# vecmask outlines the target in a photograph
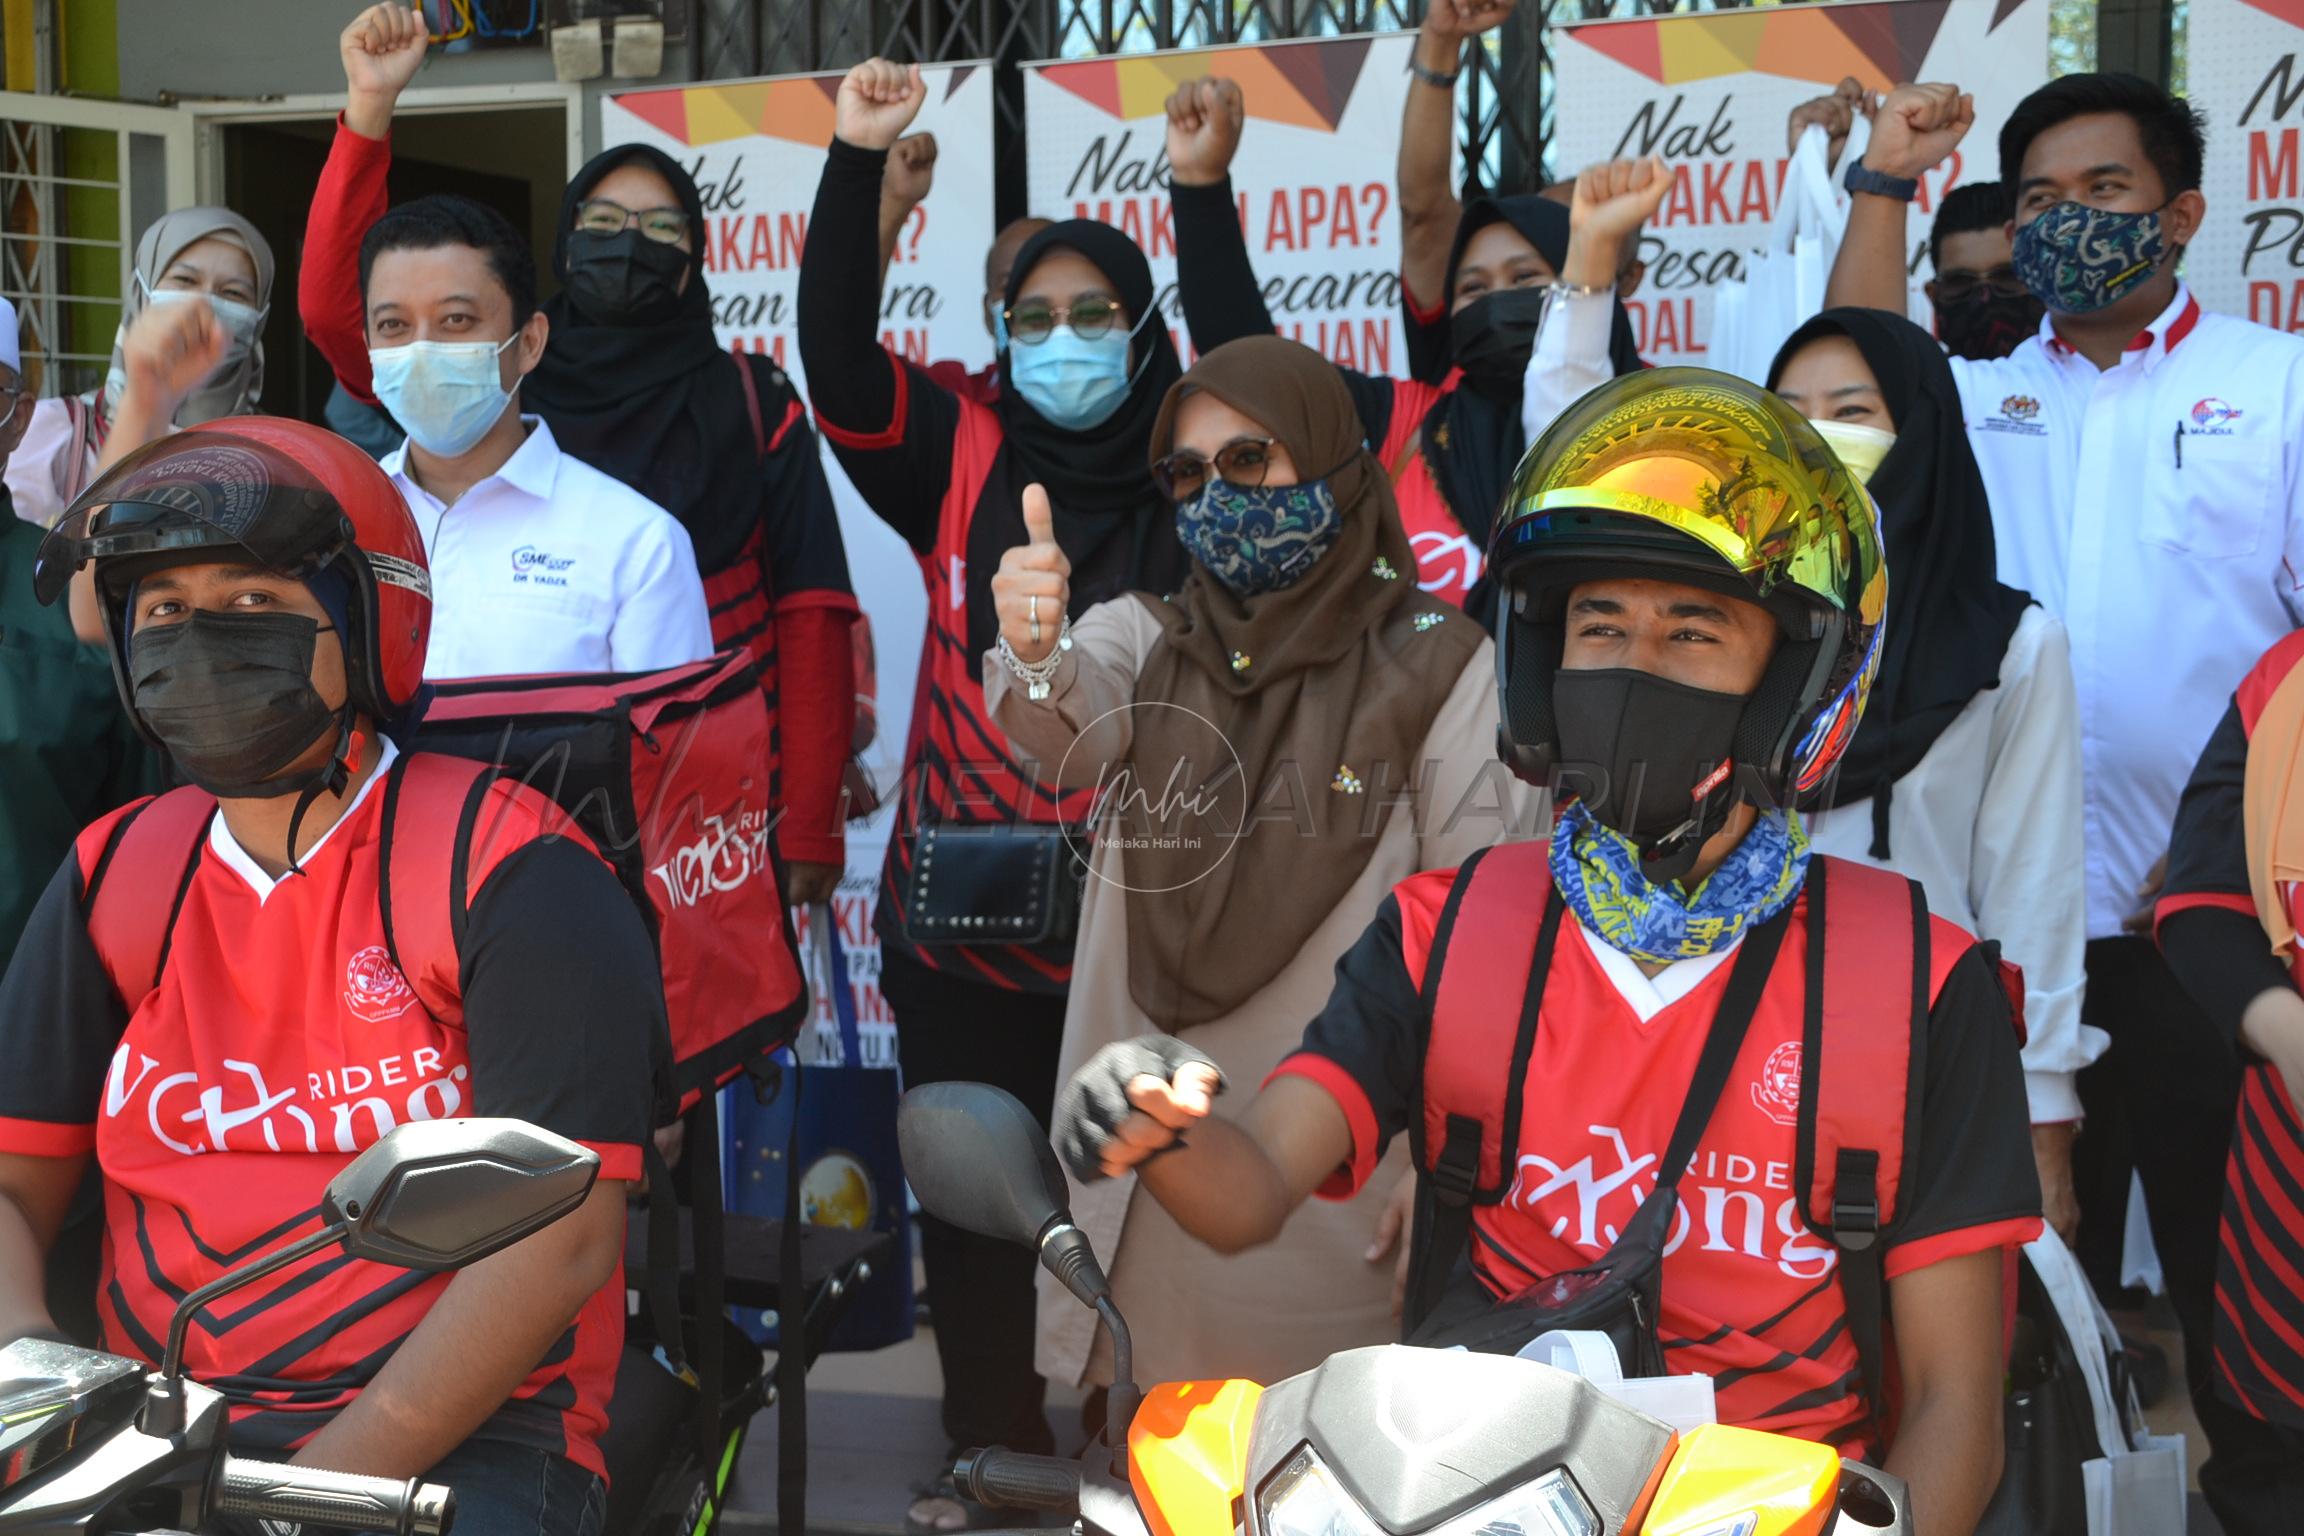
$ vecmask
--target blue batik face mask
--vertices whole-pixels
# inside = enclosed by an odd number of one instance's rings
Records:
[[[382,404],[415,443],[436,458],[456,458],[473,449],[502,416],[512,392],[501,381],[499,356],[520,337],[517,331],[500,344],[422,341],[369,350],[375,393]]]
[[[2076,316],[2096,313],[2114,304],[2152,278],[2169,254],[2162,209],[2144,213],[2117,212],[2068,201],[2055,205],[2017,230],[2013,245],[2013,266],[2029,290],[2053,313]]]
[[[1180,541],[1193,558],[1230,591],[1244,597],[1281,589],[1301,579],[1331,547],[1341,529],[1341,512],[1325,479],[1284,486],[1245,487],[1214,477],[1200,495],[1177,506],[1177,528]]]
[[[1128,362],[1134,336],[1146,321],[1141,319],[1128,333],[1111,329],[1093,338],[1081,338],[1069,323],[1056,325],[1038,344],[1009,344],[1010,378],[1019,396],[1046,420],[1064,430],[1085,431],[1109,419],[1124,400],[1142,364],[1132,371]],[[1146,320],[1158,313],[1156,308],[1147,312]]]

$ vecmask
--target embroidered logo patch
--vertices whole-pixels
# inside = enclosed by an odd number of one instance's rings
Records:
[[[1799,1106],[1802,1063],[1802,1045],[1796,1040],[1783,1042],[1769,1054],[1750,1090],[1753,1104],[1760,1112],[1779,1125],[1790,1126],[1797,1122]]]
[[[349,962],[344,996],[346,1005],[355,1016],[369,1023],[380,1023],[404,1014],[419,1000],[384,946],[369,946],[356,953]]]

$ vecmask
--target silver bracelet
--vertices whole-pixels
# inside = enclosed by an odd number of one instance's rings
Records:
[[[1001,662],[1017,680],[1025,685],[1027,699],[1036,702],[1046,700],[1052,694],[1052,680],[1065,655],[1072,647],[1070,617],[1063,618],[1055,645],[1046,657],[1037,662],[1027,663],[1017,655],[1004,632],[997,637],[996,652]]]
[[[1553,296],[1561,298],[1588,298],[1614,294],[1616,285],[1613,281],[1603,284],[1573,284],[1557,280],[1550,286]]]

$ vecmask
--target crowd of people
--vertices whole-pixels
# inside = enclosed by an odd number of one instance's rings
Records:
[[[350,1472],[450,1480],[480,1536],[594,1536],[623,1318],[623,1212],[662,1140],[643,1047],[667,1006],[649,931],[600,858],[529,787],[483,780],[462,811],[502,829],[462,867],[457,963],[398,969],[382,866],[401,785],[440,771],[414,737],[433,684],[483,677],[649,672],[745,650],[768,700],[776,873],[792,906],[824,903],[840,881],[859,618],[825,458],[916,555],[933,600],[875,924],[905,1082],[1004,1086],[1052,1136],[1150,1380],[1279,1379],[1369,1342],[1458,1340],[1562,1274],[1636,1259],[1658,1278],[1645,1328],[1665,1369],[1711,1375],[1722,1421],[1823,1441],[1906,1478],[1926,1536],[1974,1531],[2001,1481],[2006,1330],[2020,1248],[2062,1242],[2117,1301],[2131,1183],[2140,1185],[2209,1456],[2200,1485],[2230,1536],[2304,1530],[2304,995],[2294,957],[2304,838],[2285,818],[2304,740],[2304,340],[2202,309],[2181,268],[2204,212],[2202,123],[2181,98],[2127,75],[2067,75],[2014,105],[1994,181],[1964,184],[1934,208],[1929,330],[1907,318],[1909,205],[1974,121],[1957,85],[1843,86],[1792,115],[1825,131],[1851,199],[1826,307],[1785,340],[1763,384],[1643,361],[1625,304],[1675,167],[1617,160],[1535,193],[1458,200],[1447,185],[1458,61],[1512,0],[1433,0],[1418,36],[1397,162],[1407,378],[1352,372],[1274,333],[1229,181],[1247,118],[1233,81],[1190,80],[1167,103],[1177,314],[1133,239],[1084,217],[1015,220],[985,254],[990,369],[906,361],[879,341],[890,244],[935,176],[918,68],[874,58],[846,74],[800,268],[796,334],[810,389],[714,336],[700,189],[666,154],[610,146],[567,184],[548,270],[502,212],[454,195],[389,202],[393,109],[432,45],[421,10],[377,4],[342,33],[346,96],[293,274],[299,318],[335,378],[325,427],[264,414],[262,329],[281,275],[263,234],[226,208],[176,209],[144,229],[103,387],[36,400],[0,315],[0,1338],[81,1336],[150,1359],[177,1298],[310,1217],[326,1176],[374,1138],[353,1073],[423,1117],[514,1114],[598,1150],[602,1183],[580,1213],[453,1277],[339,1261],[194,1327],[190,1366],[233,1397],[236,1444]],[[921,1247],[950,1442],[1052,1453],[1104,1428],[1110,1346],[1017,1249],[924,1216]],[[921,1467],[911,1536],[999,1523],[937,1468]],[[1085,1426],[1051,1421],[1047,1383],[1089,1389]]]

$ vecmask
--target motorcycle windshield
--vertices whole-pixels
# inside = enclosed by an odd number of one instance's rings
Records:
[[[85,1435],[125,1419],[141,1395],[145,1369],[136,1362],[102,1352],[41,1339],[21,1339],[0,1350],[0,1493],[67,1456]]]

